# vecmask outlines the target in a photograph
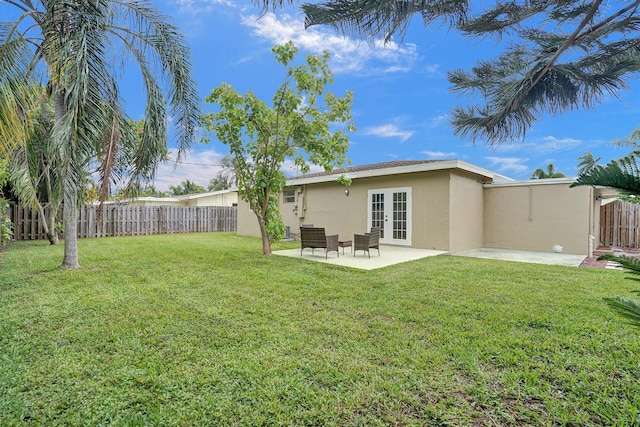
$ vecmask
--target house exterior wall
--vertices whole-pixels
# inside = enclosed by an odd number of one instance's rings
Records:
[[[554,245],[562,245],[564,253],[581,254],[588,254],[589,242],[589,235],[596,232],[594,225],[597,224],[594,212],[595,204],[593,188],[587,186],[571,188],[566,181],[540,184],[533,182],[515,185],[501,186],[486,185],[484,192],[484,239],[483,246],[487,247],[548,252],[552,252]]]
[[[298,199],[298,209],[304,208],[303,217],[294,215],[293,209],[281,208],[286,225],[290,226],[293,233],[297,233],[301,224],[312,224],[325,228],[328,234],[339,234],[341,240],[351,240],[354,233],[365,233],[370,227],[367,222],[368,198],[368,191],[399,188],[412,188],[412,210],[411,214],[412,228],[411,242],[413,247],[447,250],[449,242],[448,235],[448,225],[449,171],[436,171],[408,174],[366,178],[353,180],[349,190],[349,196],[345,196],[345,187],[336,182],[319,183],[305,186],[301,193],[303,200]]]
[[[413,232],[412,241],[412,247],[442,250],[449,250],[449,218],[450,172],[445,170],[415,174],[411,183],[413,197],[412,228]]]
[[[130,205],[149,206],[232,206],[238,202],[238,195],[237,191],[225,191],[222,192],[204,195],[195,194],[193,195],[169,197],[165,198],[157,197],[143,197],[132,199],[129,203]]]
[[[449,215],[449,246],[447,250],[453,253],[460,252],[477,248],[482,247],[483,243],[484,211],[484,193],[483,183],[479,181],[477,176],[461,172],[455,172],[451,174],[450,184]]]
[[[412,198],[411,227],[411,247],[441,250],[464,250],[482,246],[482,184],[477,182],[477,177],[467,173],[453,174],[449,169],[397,175],[392,175],[354,179],[349,189],[349,195],[345,196],[345,187],[336,182],[325,182],[287,187],[286,190],[295,190],[295,202],[285,203],[283,194],[279,195],[280,209],[285,224],[290,227],[293,238],[297,238],[301,224],[311,224],[325,228],[327,234],[339,234],[341,240],[351,240],[354,233],[363,233],[367,231],[368,191],[376,189],[411,188]],[[238,234],[260,237],[259,230],[255,216],[241,200],[238,204]],[[452,239],[451,233],[452,229],[456,232]],[[451,196],[453,190],[455,197]]]
[[[237,232],[239,235],[243,235],[255,237],[260,237],[260,233],[256,217],[254,213],[249,209],[249,204],[240,198],[238,201],[237,210]]]
[[[190,199],[185,200],[185,206],[232,206],[237,203],[238,199],[238,193],[234,191],[232,192],[222,193],[199,197],[194,197]]]

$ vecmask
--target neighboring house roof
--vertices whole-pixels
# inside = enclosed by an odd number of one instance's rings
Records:
[[[330,172],[326,172],[314,173],[288,179],[288,185],[298,185],[314,183],[334,181],[336,177],[343,174],[349,178],[353,179],[369,177],[401,174],[419,172],[452,169],[459,169],[486,177],[493,181],[514,181],[509,178],[491,171],[460,160],[406,160],[402,161],[394,161],[335,169]]]
[[[232,189],[222,190],[211,192],[199,193],[183,195],[179,196],[175,196],[167,198],[161,198],[143,197],[137,199],[139,200],[144,200],[155,199],[162,200],[171,199],[179,201],[184,200],[192,200],[201,198],[232,193],[237,192],[237,188],[230,188]]]
[[[201,198],[232,193],[236,193],[238,188],[234,187],[233,188],[211,192],[190,194],[177,196],[163,197],[156,197],[148,196],[140,197],[113,202],[113,203],[117,203],[124,204],[134,201],[161,202],[178,202],[188,200],[193,200]]]

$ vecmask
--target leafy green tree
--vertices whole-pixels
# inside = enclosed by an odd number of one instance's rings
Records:
[[[115,194],[110,197],[111,200],[122,200],[130,198],[141,197],[156,197],[160,198],[169,196],[166,193],[156,189],[154,185],[146,185],[141,188],[133,193],[129,189],[123,188],[117,190]]]
[[[534,171],[530,179],[543,179],[558,178],[562,178],[566,177],[564,173],[555,171],[555,164],[550,163],[547,166],[546,170],[539,168]]]
[[[197,90],[190,74],[189,51],[183,36],[148,1],[84,0],[2,0],[7,6],[15,9],[17,18],[14,22],[0,22],[0,108],[0,134],[16,137],[10,141],[25,142],[29,120],[25,120],[25,114],[32,110],[33,96],[29,95],[39,73],[45,70],[45,86],[52,92],[55,115],[51,139],[59,156],[63,188],[65,249],[62,268],[79,268],[76,226],[82,194],[84,168],[93,159],[98,159],[100,175],[104,181],[112,177],[123,130],[127,130],[127,120],[118,86],[119,67],[126,61],[113,58],[133,58],[140,71],[146,90],[145,123],[140,145],[133,155],[135,168],[131,181],[143,180],[154,175],[160,152],[166,148],[167,130],[167,105],[171,109],[181,150],[188,148],[193,140],[199,114]],[[9,144],[0,137],[0,149],[7,149]]]
[[[149,185],[144,187],[141,191],[140,196],[151,197],[166,197],[167,195],[163,192],[156,189],[154,185]]]
[[[590,108],[609,95],[617,96],[640,71],[640,40],[638,29],[640,10],[638,2],[568,2],[564,0],[479,3],[456,0],[446,2],[430,0],[411,2],[403,0],[328,0],[303,5],[306,26],[327,24],[344,33],[358,33],[365,37],[382,36],[388,41],[395,35],[403,37],[411,19],[417,14],[426,26],[440,20],[471,38],[495,38],[506,48],[494,59],[480,61],[471,71],[456,70],[447,74],[455,92],[478,96],[479,104],[455,109],[451,117],[456,134],[493,144],[523,139],[531,125],[546,114],[555,114],[580,108]],[[282,6],[283,0],[262,0],[263,7]]]
[[[208,192],[205,188],[195,183],[187,180],[181,182],[181,184],[177,186],[169,186],[171,195],[175,196],[193,194]]]
[[[303,173],[309,170],[309,163],[317,164],[329,171],[345,162],[348,148],[348,138],[344,130],[332,131],[331,126],[344,123],[348,131],[355,130],[351,115],[352,93],[348,91],[344,97],[337,97],[325,88],[333,82],[333,75],[327,64],[329,54],[307,56],[306,61],[300,65],[291,65],[298,51],[292,42],[271,48],[276,60],[287,69],[283,84],[275,91],[271,106],[260,100],[250,91],[242,95],[225,83],[214,89],[205,101],[219,106],[219,112],[205,114],[201,120],[206,129],[214,133],[215,137],[228,146],[236,168],[239,195],[246,201],[256,216],[261,233],[264,255],[271,255],[271,239],[283,238],[285,227],[278,208],[278,195],[286,185],[286,177],[281,169],[286,159],[292,159]]]
[[[229,188],[230,186],[226,179],[223,177],[219,175],[215,176],[217,177],[211,179],[209,182],[207,189],[209,191],[216,191],[225,190]]]
[[[12,236],[12,224],[7,214],[8,202],[4,197],[2,190],[7,183],[9,179],[8,160],[4,156],[0,155],[0,252],[7,244]]]

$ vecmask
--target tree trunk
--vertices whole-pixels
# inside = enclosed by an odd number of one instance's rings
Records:
[[[38,203],[38,207],[40,215],[40,218],[42,218],[42,224],[45,234],[51,245],[57,245],[59,242],[58,236],[55,230],[55,216],[52,215],[52,208],[50,208],[48,216],[42,207],[41,203]]]
[[[75,269],[80,268],[78,260],[77,237],[78,207],[74,196],[69,197],[67,191],[64,191],[64,197],[63,220],[64,232],[63,230],[64,242],[64,257],[62,265],[59,267],[67,269]]]
[[[51,180],[51,171],[50,167],[42,162],[42,166],[44,173],[46,186],[47,196],[49,203],[49,217],[43,216],[49,227],[45,227],[48,239],[51,245],[55,245],[59,244],[58,233],[56,229],[56,224],[60,207],[60,198],[58,194],[54,195]]]
[[[59,209],[59,206],[51,206],[50,209],[49,216],[47,220],[49,224],[47,232],[47,237],[51,245],[55,245],[59,244],[59,240],[58,233],[56,229],[57,210]]]
[[[61,268],[72,269],[81,268],[78,261],[77,238],[78,200],[76,185],[72,182],[70,178],[74,154],[68,140],[64,145],[65,150],[62,161],[63,165],[62,183],[63,201],[63,216],[64,258]],[[63,120],[66,110],[65,100],[63,94],[58,90],[54,97],[55,118],[57,122]]]
[[[265,221],[256,211],[256,216],[258,220],[261,236],[262,238],[263,254],[268,256],[272,255],[271,244],[270,238],[265,228]]]

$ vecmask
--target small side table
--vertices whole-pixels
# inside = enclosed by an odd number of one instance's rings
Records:
[[[352,240],[343,240],[345,241],[340,241],[338,242],[338,246],[343,249],[343,256],[344,254],[344,249],[345,247],[349,247],[351,248],[351,252],[353,252],[352,245]]]

